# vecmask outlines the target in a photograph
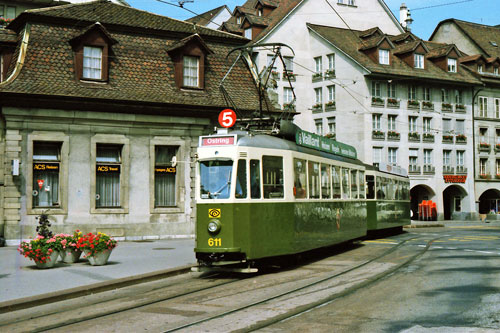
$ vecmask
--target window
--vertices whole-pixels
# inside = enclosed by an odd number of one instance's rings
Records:
[[[364,171],[359,170],[358,173],[358,180],[359,188],[358,186],[359,194],[359,198],[364,200],[366,191],[365,184],[365,175]]]
[[[380,49],[379,52],[379,62],[380,64],[389,65],[389,50],[385,49]]]
[[[451,164],[451,150],[443,150],[443,165],[446,166],[450,166]]]
[[[481,64],[477,66],[477,70],[479,73],[483,73],[483,65]]]
[[[456,154],[456,162],[457,166],[464,166],[465,158],[465,151],[457,151]]]
[[[276,68],[273,63],[274,57],[275,59],[274,55],[268,54],[267,57],[267,65],[268,69],[270,66],[271,70],[276,70]]]
[[[319,163],[310,161],[308,162],[309,188],[309,198],[320,198],[320,176]]]
[[[426,101],[431,101],[431,88],[427,87],[424,87],[423,90],[424,95],[423,96],[423,100]]]
[[[381,85],[379,81],[372,81],[372,97],[380,97],[381,95]]]
[[[496,175],[500,175],[500,159],[496,159]]]
[[[345,199],[349,199],[351,198],[350,187],[350,170],[347,168],[342,168],[342,198]]]
[[[0,82],[3,82],[4,80],[4,65],[3,54],[0,53]]]
[[[478,100],[479,106],[479,117],[488,117],[488,104],[487,97],[480,96]]]
[[[264,9],[260,8],[258,10],[258,16],[263,16],[263,10]]]
[[[493,74],[495,75],[499,75],[499,67],[494,67],[493,70]]]
[[[455,103],[458,104],[463,104],[463,94],[461,90],[456,90],[454,91],[455,93]]]
[[[448,89],[441,89],[441,101],[444,103],[448,103],[449,101],[449,93]]]
[[[283,100],[284,104],[288,104],[292,103],[293,99],[293,93],[292,88],[286,87],[284,87],[283,90]]]
[[[60,153],[61,143],[45,142],[33,142],[33,197],[32,202],[33,208],[52,207],[60,207],[59,196],[60,180],[59,182],[60,164],[61,160]]]
[[[316,88],[314,89],[315,95],[315,103],[318,104],[322,104],[322,88]]]
[[[358,183],[357,170],[353,170],[355,169],[351,170],[351,198],[356,199],[358,198]]]
[[[335,54],[329,54],[327,55],[328,63],[328,70],[335,70]]]
[[[121,163],[121,146],[97,144],[96,151],[96,208],[109,208],[120,207],[120,185]]]
[[[98,80],[102,79],[102,48],[96,47],[84,46],[83,53],[83,74],[82,78],[87,79],[96,79]]]
[[[247,196],[247,177],[246,160],[244,159],[239,159],[238,162],[236,180],[235,194],[235,198],[239,199],[240,198],[246,198]]]
[[[487,130],[489,129],[485,128],[481,128],[479,129],[480,143],[486,143],[488,141],[487,138]]]
[[[294,194],[295,198],[307,198],[307,190],[306,185],[307,187],[306,170],[306,161],[299,159],[294,159]]]
[[[396,131],[396,125],[397,115],[388,115],[388,130],[391,131]]]
[[[452,58],[448,58],[448,72],[457,72],[457,59]]]
[[[327,117],[328,125],[328,130],[330,134],[335,134],[336,132],[336,118],[334,117],[329,117],[328,119]]]
[[[256,199],[260,199],[261,197],[260,165],[260,161],[258,160],[250,160],[250,176],[251,194],[251,198]]]
[[[241,24],[242,20],[242,18],[243,17],[239,16],[236,18],[237,24]]]
[[[417,132],[417,119],[419,119],[415,116],[409,116],[409,131],[410,133],[414,133]]]
[[[348,0],[348,5],[353,6],[355,5],[355,0]]]
[[[424,67],[424,55],[422,54],[414,54],[414,67],[416,68],[423,69]]]
[[[408,88],[408,100],[417,100],[417,86],[413,85],[409,85]]]
[[[427,165],[432,165],[432,149],[424,149],[424,164]]]
[[[500,129],[496,129],[496,144],[499,145],[500,145]]]
[[[172,163],[173,158],[176,157],[178,147],[164,146],[155,146],[155,165],[154,182],[155,192],[154,203],[155,207],[170,207],[176,205],[176,179],[177,169]]]
[[[389,149],[388,147],[388,163],[391,165],[397,165],[397,156],[398,148],[394,148],[390,147]]]
[[[500,119],[500,98],[495,98],[494,100],[495,116],[498,119]]]
[[[284,194],[283,187],[283,158],[278,156],[263,156],[262,160],[263,170],[263,179],[264,185],[263,190],[265,199],[282,198]]]
[[[463,120],[459,120],[457,119],[455,123],[455,134],[465,134],[465,121]]]
[[[443,119],[443,134],[446,135],[450,135],[451,133],[451,119]]]
[[[248,39],[252,39],[252,28],[248,28],[244,30],[244,37]]]
[[[337,166],[333,166],[331,170],[332,170],[332,189],[333,199],[337,199],[341,198],[341,168]]]
[[[431,131],[431,126],[432,118],[429,118],[425,117],[424,119],[423,117],[423,132],[426,133],[430,133]]]
[[[285,67],[287,72],[293,72],[293,57],[283,57]]]
[[[337,0],[338,4],[344,4],[344,0],[338,0],[338,2]]]
[[[200,58],[192,56],[183,56],[183,86],[188,87],[199,87],[199,62]]]
[[[418,164],[418,149],[409,149],[409,165],[411,166],[415,166],[415,168]]]
[[[315,122],[316,133],[319,135],[323,135],[323,128],[322,119],[316,119]]]
[[[379,114],[373,114],[372,117],[372,130],[380,130],[381,128],[381,115]]]
[[[14,6],[7,6],[6,9],[5,18],[9,19],[13,19],[16,18],[16,7]]]
[[[378,164],[382,162],[382,148],[380,147],[373,147],[373,152],[372,150],[373,156],[373,165]]]
[[[331,192],[330,183],[331,177],[330,173],[331,169],[329,165],[325,164],[321,164],[321,196],[323,199],[327,199],[331,198]]]
[[[332,102],[335,101],[335,86],[333,85],[331,85],[327,87],[328,91],[328,102]]]
[[[387,94],[388,98],[396,99],[396,84],[389,82],[387,85]]]
[[[487,159],[485,158],[481,158],[479,162],[479,169],[480,175],[486,175],[488,174],[487,163]]]
[[[315,73],[321,73],[322,71],[322,57],[316,57],[314,58],[315,66]]]

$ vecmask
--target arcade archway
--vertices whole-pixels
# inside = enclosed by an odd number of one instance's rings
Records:
[[[410,189],[411,206],[412,216],[413,221],[414,220],[418,220],[418,205],[424,200],[428,200],[432,199],[435,195],[435,192],[429,186],[425,185],[417,185]]]
[[[454,213],[458,213],[458,214],[462,212],[462,200],[467,196],[467,192],[459,185],[449,185],[443,192],[443,198],[444,220],[452,220]]]
[[[484,192],[479,198],[479,214],[487,214],[491,213],[500,214],[500,190],[494,189],[489,189]]]

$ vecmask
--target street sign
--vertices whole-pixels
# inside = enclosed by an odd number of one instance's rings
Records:
[[[233,127],[236,121],[236,114],[233,110],[229,109],[224,109],[226,110],[221,111],[218,118],[219,123],[222,127],[227,128]]]

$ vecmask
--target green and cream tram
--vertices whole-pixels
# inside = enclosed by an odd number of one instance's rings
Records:
[[[196,225],[196,255],[200,268],[233,264],[245,271],[254,271],[260,259],[295,254],[348,241],[365,236],[367,232],[367,207],[365,175],[366,166],[356,158],[356,152],[353,147],[310,133],[298,130],[295,142],[274,136],[237,131],[209,136],[200,137],[196,175],[197,220]]]

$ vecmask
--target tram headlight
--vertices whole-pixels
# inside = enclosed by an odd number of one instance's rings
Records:
[[[219,233],[221,228],[221,224],[219,220],[213,220],[208,223],[208,229],[209,233],[213,234],[217,234]]]

